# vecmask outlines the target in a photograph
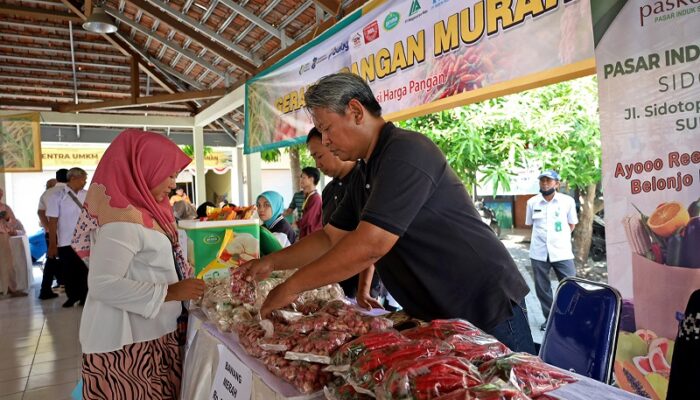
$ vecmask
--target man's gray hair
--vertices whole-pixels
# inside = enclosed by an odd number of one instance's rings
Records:
[[[338,114],[344,114],[349,102],[353,99],[358,100],[374,117],[381,117],[381,108],[372,91],[368,84],[360,77],[354,74],[348,73],[335,73],[337,74],[327,75],[313,85],[309,87],[305,93],[305,99],[306,107],[309,111],[314,108],[326,108]]]
[[[68,180],[72,179],[74,177],[79,178],[87,176],[87,172],[81,168],[75,167],[73,168],[72,168],[68,171],[67,176]]]

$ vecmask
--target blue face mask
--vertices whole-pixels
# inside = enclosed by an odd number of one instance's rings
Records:
[[[555,192],[555,188],[551,188],[547,190],[544,190],[540,189],[540,193],[544,196],[548,196],[554,193]]]

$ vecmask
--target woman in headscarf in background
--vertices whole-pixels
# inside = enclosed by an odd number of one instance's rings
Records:
[[[260,219],[263,221],[264,226],[274,234],[283,234],[287,237],[289,244],[293,244],[296,240],[296,234],[289,223],[285,219],[283,214],[284,208],[284,204],[283,197],[278,193],[274,191],[267,191],[260,194],[257,198],[256,205]],[[285,248],[285,243],[280,239],[280,243]]]
[[[190,163],[190,159],[172,141],[156,133],[130,129],[121,133],[107,149],[96,170],[85,201],[86,208],[79,221],[73,245],[81,256],[85,256],[90,242],[88,285],[90,289],[81,319],[80,334],[83,356],[82,370],[83,399],[179,399],[182,366],[178,340],[177,321],[182,312],[182,301],[199,298],[205,290],[205,282],[195,279],[183,279],[190,271],[179,247],[173,211],[168,198],[179,172]]]
[[[23,230],[20,223],[15,217],[11,208],[2,201],[5,192],[0,187],[0,284],[4,287],[0,287],[0,292],[14,297],[27,296],[27,293],[18,289],[18,284],[14,268],[13,261],[12,252],[10,244],[10,237],[16,235],[18,230]]]

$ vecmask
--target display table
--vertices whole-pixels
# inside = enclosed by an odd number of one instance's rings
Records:
[[[224,367],[219,365],[220,352],[222,347],[229,351],[243,364],[252,371],[252,382],[251,399],[259,400],[308,399],[324,398],[323,392],[319,392],[312,395],[302,395],[292,386],[270,373],[260,361],[248,355],[241,347],[235,335],[220,332],[213,323],[207,322],[204,314],[197,310],[190,315],[190,329],[188,333],[188,342],[189,346],[184,365],[182,399],[209,399],[218,369]],[[575,400],[606,399],[633,399],[640,400],[644,398],[580,375],[571,373],[579,380],[546,394],[552,398]]]
[[[26,235],[20,236],[13,236],[9,238],[10,249],[12,256],[12,266],[14,270],[17,285],[16,290],[19,291],[27,291],[32,286],[33,282],[32,263],[28,239]],[[1,288],[8,283],[6,282],[2,282]]]

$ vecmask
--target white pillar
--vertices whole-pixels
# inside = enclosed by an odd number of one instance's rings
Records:
[[[205,175],[206,171],[204,163],[204,151],[203,126],[195,126],[193,129],[193,145],[196,173],[195,180],[195,193],[196,197],[195,204],[200,204],[206,201],[206,184]]]
[[[245,156],[246,160],[247,168],[247,204],[250,205],[254,204],[256,200],[256,196],[262,192],[261,171],[261,160],[260,153],[253,153]]]
[[[232,167],[231,175],[232,183],[232,193],[231,197],[232,201],[238,205],[245,205],[247,196],[245,194],[246,189],[245,184],[246,181],[245,164],[242,146],[233,148]]]

